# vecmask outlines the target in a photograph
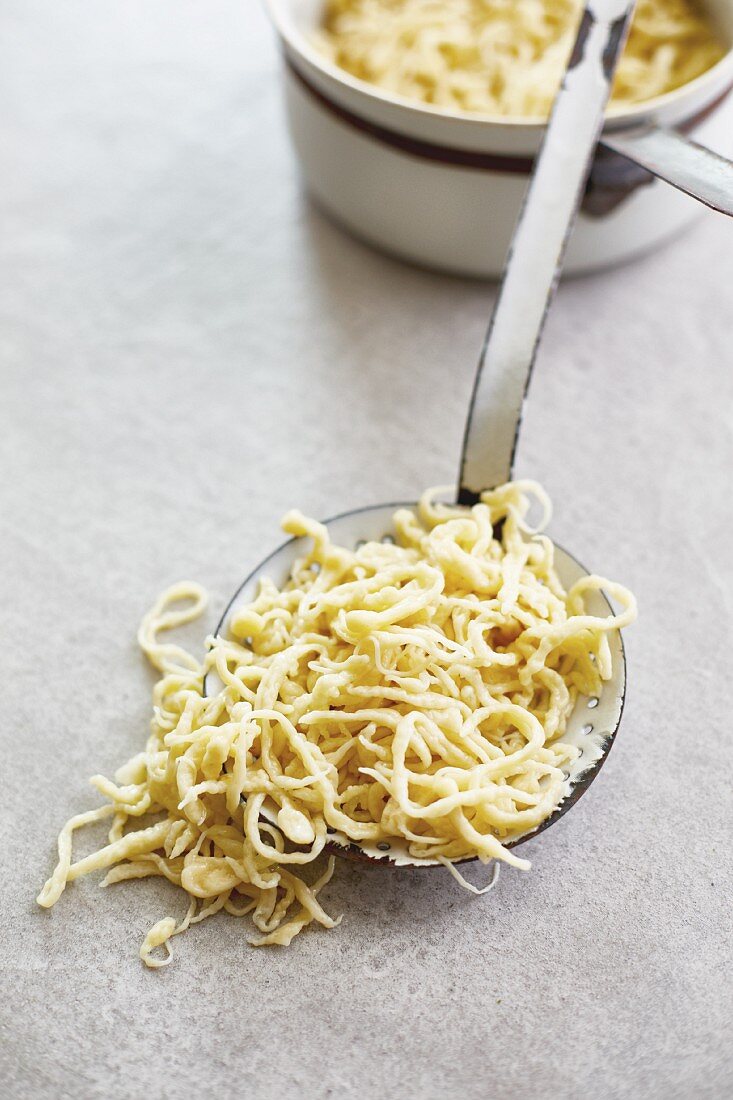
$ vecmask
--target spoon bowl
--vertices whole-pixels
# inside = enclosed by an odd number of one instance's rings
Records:
[[[623,710],[626,678],[625,656],[620,632],[614,631],[608,636],[612,659],[612,674],[597,697],[579,696],[562,739],[581,750],[578,758],[565,767],[566,787],[563,799],[550,816],[538,826],[503,843],[510,849],[548,829],[575,804],[596,777],[614,741]],[[216,634],[225,638],[230,636],[228,625],[234,615],[255,599],[260,581],[266,577],[280,587],[287,581],[295,561],[307,552],[309,539],[296,538],[286,541],[258,564],[235,592],[216,629]],[[333,544],[350,547],[369,541],[390,541],[394,539],[392,517],[399,508],[416,508],[414,501],[365,507],[340,514],[324,522]],[[417,858],[410,855],[407,841],[399,836],[375,843],[357,844],[338,832],[330,831],[328,849],[333,853],[355,859],[386,863],[398,866],[441,866],[437,859]],[[588,571],[571,555],[556,544],[555,568],[566,591]],[[586,592],[586,604],[590,615],[605,616],[613,612],[607,598],[596,589]],[[214,671],[208,673],[204,686],[206,694],[221,690],[223,684]],[[261,815],[275,824],[278,806],[264,802]]]

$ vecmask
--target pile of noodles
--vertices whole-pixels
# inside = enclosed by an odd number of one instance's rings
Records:
[[[206,599],[199,585],[182,583],[165,592],[141,624],[139,644],[162,676],[154,689],[152,731],[145,748],[111,779],[92,777],[106,804],[71,819],[59,835],[59,863],[39,896],[40,905],[53,906],[69,882],[99,868],[107,872],[102,885],[159,874],[183,889],[191,902],[183,920],[167,917],[153,926],[140,951],[146,964],[157,967],[170,959],[152,954],[154,948],[218,910],[250,916],[258,932],[254,944],[286,944],[312,920],[331,928],[337,923],[323,908],[318,895],[333,873],[332,859],[316,882],[307,883],[299,869],[317,859],[333,831],[362,844],[404,837],[413,857],[447,863],[473,856],[528,867],[505,843],[537,826],[553,812],[569,789],[564,768],[579,751],[562,740],[577,694],[597,694],[612,672],[608,635],[635,619],[635,600],[624,587],[587,575],[565,592],[553,567],[554,544],[525,521],[533,497],[538,497],[549,517],[549,502],[535,482],[514,482],[487,493],[470,509],[438,504],[428,492],[415,511],[401,509],[394,517],[395,540],[345,548],[331,545],[326,528],[292,511],[283,521],[284,530],[313,540],[282,589],[264,580],[255,601],[233,614],[226,637],[210,638],[203,664],[158,635],[200,615]],[[89,856],[74,860],[71,841],[78,826],[111,818],[108,844]],[[602,586],[623,610],[600,619],[586,612],[584,596]],[[212,695],[202,692],[207,670],[218,683]]]
[[[516,117],[547,117],[571,52],[584,0],[326,0],[322,29],[317,36],[317,44],[340,68],[393,94],[448,109]],[[618,110],[678,88],[712,67],[726,52],[718,34],[696,0],[639,0],[628,41],[616,73],[611,103]]]

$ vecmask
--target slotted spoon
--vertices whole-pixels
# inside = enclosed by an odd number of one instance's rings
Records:
[[[567,240],[575,218],[602,123],[614,71],[630,21],[634,0],[596,0],[586,6],[577,38],[518,221],[500,290],[479,362],[468,414],[461,459],[457,503],[467,506],[476,502],[483,490],[511,480],[524,400],[546,314],[561,270]],[[552,814],[536,828],[505,843],[511,848],[550,827],[575,804],[596,776],[614,740],[622,714],[626,674],[622,638],[616,631],[609,638],[612,656],[612,675],[597,698],[579,697],[563,737],[582,751],[567,772],[568,794]],[[333,543],[348,546],[389,537],[393,512],[400,507],[414,507],[414,502],[396,502],[347,511],[325,521]],[[286,581],[296,559],[304,554],[306,540],[296,539],[284,543],[256,566],[233,595],[216,631],[226,637],[229,619],[255,598],[261,578],[268,577],[279,585]],[[374,844],[356,844],[336,832],[329,833],[329,849],[356,858],[419,866],[438,862],[410,857],[407,842],[399,838]],[[567,589],[588,572],[570,553],[557,546],[555,564],[561,582]],[[613,611],[601,592],[590,592],[586,601],[589,613],[602,616]],[[211,672],[204,685],[207,691],[219,690],[222,682]],[[274,821],[278,807],[264,804],[263,815]]]

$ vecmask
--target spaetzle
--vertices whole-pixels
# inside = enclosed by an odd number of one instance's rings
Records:
[[[212,637],[203,663],[159,635],[201,615],[206,595],[196,583],[178,584],[163,594],[141,624],[139,645],[162,676],[154,689],[152,729],[146,747],[118,772],[114,782],[97,775],[91,781],[106,800],[103,807],[71,818],[58,837],[58,865],[37,899],[43,907],[55,905],[67,883],[95,870],[107,871],[102,885],[161,875],[186,892],[190,906],[182,921],[168,915],[151,927],[139,954],[149,967],[168,963],[170,938],[218,911],[250,916],[258,933],[252,944],[287,944],[312,921],[329,928],[339,923],[322,908],[319,894],[333,873],[332,857],[318,880],[308,885],[300,870],[321,855],[333,830],[358,843],[403,837],[413,857],[453,864],[464,857],[499,860],[525,870],[530,864],[505,845],[547,819],[569,790],[563,769],[579,751],[562,739],[578,693],[595,694],[612,672],[608,635],[634,621],[637,607],[627,588],[586,575],[566,593],[553,566],[554,545],[526,523],[531,500],[537,497],[549,517],[549,501],[536,483],[514,482],[487,493],[470,509],[436,503],[435,492],[426,494],[415,511],[404,509],[394,515],[395,543],[369,542],[353,550],[331,544],[327,528],[292,511],[282,522],[288,534],[309,537],[311,546],[283,587],[264,580],[254,601],[232,616],[226,637]],[[108,844],[89,856],[74,861],[71,842],[78,827],[111,817]],[[605,618],[587,614],[583,597],[602,586],[622,608]],[[208,671],[219,679],[219,689],[205,696],[202,681]]]
[[[571,51],[583,5],[582,0],[327,0],[317,45],[337,66],[385,91],[440,108],[507,117],[547,117]],[[726,52],[716,30],[695,0],[639,0],[626,47],[618,66],[611,101],[612,109],[619,110],[681,87],[713,66]]]

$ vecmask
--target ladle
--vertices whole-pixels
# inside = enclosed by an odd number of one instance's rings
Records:
[[[523,404],[542,327],[561,269],[566,244],[578,207],[602,123],[616,62],[623,45],[634,0],[594,0],[586,6],[575,45],[516,228],[501,287],[478,366],[465,432],[457,497],[458,504],[475,504],[482,490],[511,480]],[[622,714],[625,684],[625,657],[619,633],[611,634],[612,672],[599,697],[578,699],[563,739],[581,748],[581,754],[568,773],[569,793],[542,825],[506,843],[510,848],[551,826],[580,798],[597,774],[613,742]],[[388,538],[394,511],[411,503],[397,502],[347,511],[325,521],[334,544],[347,545]],[[304,554],[305,539],[293,539],[273,551],[249,575],[231,599],[216,631],[225,637],[230,616],[254,599],[263,576],[284,584],[296,559]],[[334,831],[330,836],[329,848],[340,854],[403,865],[424,865],[435,861],[414,859],[400,838],[371,845],[357,845]],[[555,564],[562,584],[568,589],[588,572],[566,551],[557,546]],[[591,614],[606,615],[612,610],[601,592],[588,593],[587,607]],[[222,686],[215,674],[210,672],[204,688],[209,692]],[[273,820],[277,807],[264,805],[263,815]]]

